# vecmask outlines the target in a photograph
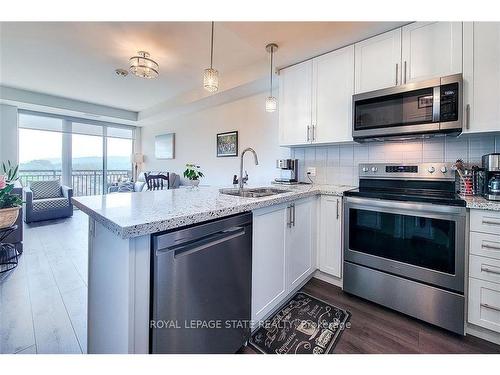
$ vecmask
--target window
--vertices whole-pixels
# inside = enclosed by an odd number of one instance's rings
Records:
[[[132,179],[132,167],[130,158],[133,150],[134,127],[77,118],[45,114],[28,111],[20,111],[19,118],[20,176],[23,184],[36,180],[60,179],[64,184],[73,186],[74,196],[102,194],[106,193],[108,185],[119,181]]]

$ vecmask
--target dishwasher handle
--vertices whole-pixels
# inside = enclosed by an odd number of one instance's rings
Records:
[[[205,249],[241,236],[245,234],[245,227],[234,227],[193,240],[160,249],[155,252],[157,256],[167,252],[174,251],[174,258],[177,258],[192,254]]]

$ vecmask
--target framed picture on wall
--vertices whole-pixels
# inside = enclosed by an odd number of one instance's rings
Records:
[[[233,157],[238,156],[238,131],[232,131],[230,132],[221,133],[217,134],[217,157]]]
[[[174,159],[175,155],[174,153],[175,149],[175,133],[171,133],[167,134],[159,135],[155,137],[155,155],[156,159]]]

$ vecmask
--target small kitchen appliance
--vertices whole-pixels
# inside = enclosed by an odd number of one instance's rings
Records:
[[[298,159],[279,159],[276,163],[276,167],[280,170],[281,176],[274,181],[278,183],[291,184],[298,183],[298,163],[299,163]]]
[[[495,200],[500,201],[500,153],[493,153],[482,156],[482,165],[484,170],[485,176],[484,192],[483,195],[486,199],[491,200]]]
[[[465,310],[465,254],[466,210],[465,203],[455,191],[455,174],[452,163],[378,164],[359,164],[359,189],[344,192],[344,260],[343,291],[350,293],[462,335],[464,334]]]
[[[462,131],[462,74],[457,74],[420,82],[416,82],[384,89],[353,95],[353,137],[355,141],[360,142],[389,139],[402,139],[420,137],[427,137],[440,134],[459,135]]]

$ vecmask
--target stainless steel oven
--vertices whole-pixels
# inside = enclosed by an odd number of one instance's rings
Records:
[[[351,197],[345,199],[345,246],[344,259],[354,263],[452,291],[464,293],[465,222],[466,209],[462,207],[371,199]]]
[[[464,201],[455,193],[454,174],[450,164],[436,164],[429,163],[410,165],[378,164],[363,164],[359,167],[360,174],[359,189],[346,192],[344,200],[344,267],[343,290],[348,292],[460,334],[464,334],[465,300],[464,296],[465,272],[466,210]]]
[[[353,139],[359,142],[389,138],[398,138],[433,135],[438,134],[460,134],[462,130],[462,74],[448,76],[359,94],[353,96]]]

